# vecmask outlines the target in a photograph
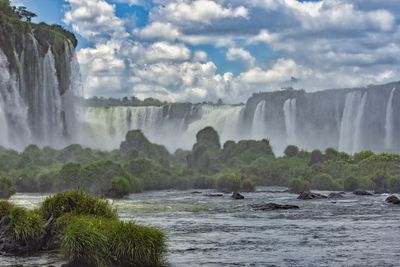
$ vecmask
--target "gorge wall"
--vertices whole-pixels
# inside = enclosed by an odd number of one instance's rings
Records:
[[[58,26],[52,26],[44,24],[34,24],[18,20],[0,13],[0,146],[16,149],[22,149],[29,144],[34,143],[43,146],[61,147],[72,142],[76,142],[78,136],[77,111],[78,113],[77,98],[80,94],[79,79],[79,68],[75,55],[76,40],[74,36]]]
[[[151,141],[162,144],[172,151],[178,148],[190,149],[195,141],[195,135],[198,131],[207,126],[212,126],[219,132],[222,142],[229,140],[252,139],[259,139],[266,138],[270,140],[276,152],[281,153],[288,144],[293,144],[308,150],[332,147],[350,153],[366,149],[378,152],[383,151],[400,151],[400,119],[398,115],[400,111],[400,82],[383,85],[370,86],[365,88],[337,89],[308,93],[304,91],[287,90],[254,94],[245,105],[232,106],[226,105],[178,104],[172,104],[159,107],[130,107],[86,108],[84,118],[91,133],[89,140],[91,146],[110,149],[118,147],[129,129],[142,129]]]

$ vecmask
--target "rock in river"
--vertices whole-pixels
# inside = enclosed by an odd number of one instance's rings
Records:
[[[266,211],[284,209],[282,210],[293,209],[299,209],[299,206],[295,205],[282,205],[274,203],[268,203],[264,204],[259,204],[251,205],[251,208],[258,211]]]
[[[244,199],[245,197],[241,194],[238,192],[233,192],[232,196],[230,196],[234,199],[240,200],[238,199]]]
[[[321,194],[309,192],[301,192],[297,199],[307,200],[320,199],[325,199],[328,197]]]
[[[393,204],[400,204],[400,199],[394,195],[389,196],[387,199],[386,197],[386,202]]]

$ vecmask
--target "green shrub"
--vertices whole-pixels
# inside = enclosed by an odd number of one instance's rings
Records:
[[[389,179],[389,188],[392,193],[399,193],[400,191],[400,176],[394,176]]]
[[[0,221],[4,216],[8,216],[9,212],[13,206],[10,202],[6,201],[0,201]]]
[[[360,184],[359,180],[354,177],[349,177],[345,179],[343,185],[345,191],[354,191],[360,188]]]
[[[241,174],[236,172],[226,172],[221,174],[220,174],[217,180],[217,189],[219,190],[238,191],[239,191],[241,187],[242,179]]]
[[[82,264],[99,267],[105,267],[110,266],[111,260],[111,255],[109,249],[109,236],[111,232],[111,224],[109,220],[96,219],[92,217],[83,216],[74,218],[67,226],[61,238],[61,244],[62,250],[67,259],[73,262],[78,262]]]
[[[84,216],[79,216],[71,219],[61,238],[62,250],[69,260],[92,266],[110,266],[114,264],[123,266],[152,267],[163,266],[166,247],[166,242],[165,235],[159,230],[154,228],[141,226],[133,223],[126,223],[111,219],[102,219]]]
[[[44,221],[41,216],[39,212],[35,211],[28,211],[21,207],[13,206],[9,211],[8,217],[9,221],[9,226],[12,232],[14,237],[17,241],[27,243],[31,242],[40,237],[44,230]]]
[[[116,212],[112,208],[108,201],[96,197],[87,193],[81,191],[73,190],[63,193],[59,193],[53,196],[49,197],[43,202],[42,207],[42,211],[45,218],[47,219],[51,217],[58,218],[66,213],[72,213],[75,215],[88,215],[100,217],[111,218],[117,218]]]
[[[166,239],[164,233],[155,228],[147,227],[138,225],[131,222],[127,223],[122,222],[118,222],[117,226],[112,234],[109,245],[113,252],[113,256],[116,258],[118,263],[124,266],[133,266],[142,267],[153,266],[151,267],[163,266],[164,260],[164,254],[166,250]]]
[[[244,179],[241,183],[241,190],[245,192],[254,192],[256,187],[254,182],[250,179]]]
[[[10,179],[9,178],[0,176],[0,199],[7,199],[15,193],[15,189]]]
[[[193,187],[196,189],[211,189],[216,187],[216,181],[214,176],[200,175],[198,177],[197,175],[193,182]]]
[[[288,157],[293,157],[297,156],[299,152],[299,148],[298,147],[293,145],[288,145],[290,146],[287,146],[284,152],[285,156]]]
[[[334,182],[331,176],[327,174],[323,173],[312,177],[311,180],[311,187],[312,189],[323,190],[338,190],[338,184]]]
[[[109,196],[115,198],[120,198],[130,193],[131,191],[131,186],[128,180],[124,177],[118,176],[116,176],[112,178],[111,183],[111,189],[108,195]]]
[[[292,178],[294,179],[290,180],[288,187],[292,193],[299,193],[303,192],[311,190],[310,189],[310,184],[308,181],[301,178]]]

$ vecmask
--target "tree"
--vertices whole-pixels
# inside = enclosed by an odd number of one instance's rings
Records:
[[[323,162],[324,159],[323,156],[322,152],[319,150],[313,150],[311,154],[310,161],[309,160],[309,165],[311,166],[318,163]]]
[[[299,148],[298,147],[293,145],[288,145],[290,146],[287,146],[284,152],[285,156],[288,157],[293,157],[297,156],[299,152]]]
[[[18,16],[22,19],[26,19],[26,21],[31,22],[31,19],[38,16],[36,14],[28,10],[27,9],[25,6],[18,6],[15,11]]]

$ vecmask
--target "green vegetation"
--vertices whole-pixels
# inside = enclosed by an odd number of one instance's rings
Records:
[[[221,147],[218,133],[210,126],[197,133],[197,140],[191,151],[177,150],[174,154],[170,154],[165,147],[152,143],[138,130],[128,131],[125,141],[121,144],[120,149],[107,152],[84,148],[79,145],[71,145],[61,150],[57,150],[46,147],[41,149],[33,144],[20,153],[10,150],[0,148],[0,173],[9,178],[0,179],[0,192],[8,192],[3,198],[9,197],[14,191],[21,192],[54,192],[75,189],[106,197],[119,198],[144,190],[177,189],[215,189],[223,191],[254,191],[256,186],[280,186],[289,187],[293,193],[309,190],[329,190],[352,191],[357,189],[395,192],[400,192],[400,154],[381,153],[377,154],[370,151],[364,151],[351,155],[329,148],[324,151],[316,150],[309,152],[301,150],[294,146],[288,146],[283,157],[275,157],[268,140],[254,141],[255,140],[228,141]]]
[[[4,177],[0,175],[0,199],[6,199],[8,198],[15,193],[15,189],[10,179],[6,177]]]
[[[155,266],[165,266],[166,238],[163,232],[155,228],[142,226],[131,222],[122,222],[117,219],[116,213],[107,201],[79,191],[71,191],[60,193],[46,199],[39,209],[29,211],[5,201],[0,201],[0,231],[2,238],[0,242],[3,252],[14,253],[37,252],[60,248],[66,259],[72,263],[80,266],[136,266],[140,267]]]

